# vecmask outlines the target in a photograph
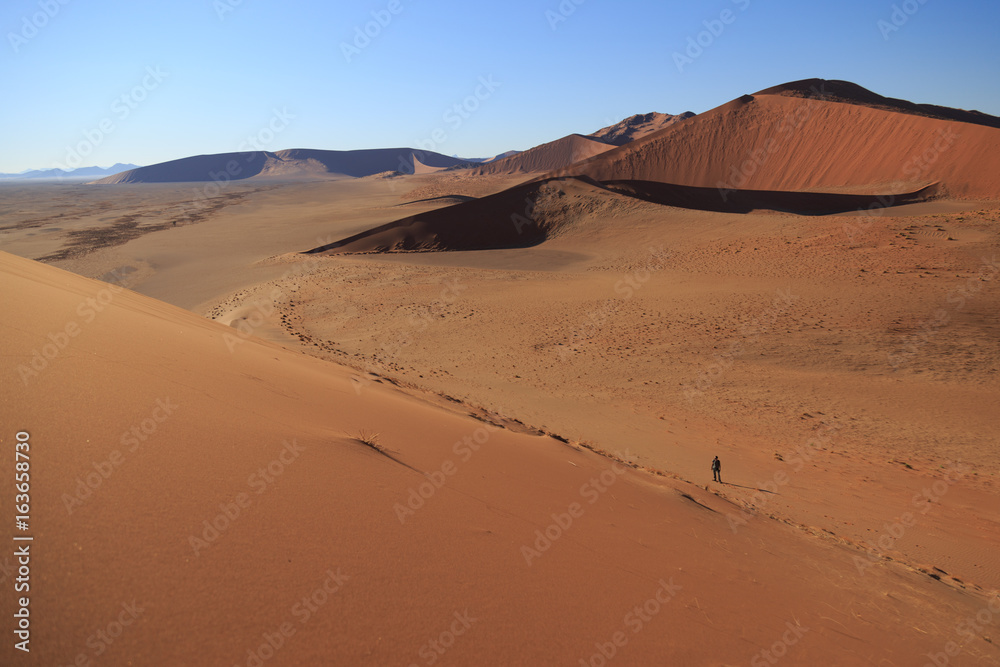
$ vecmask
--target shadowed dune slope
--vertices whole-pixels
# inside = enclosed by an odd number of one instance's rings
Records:
[[[555,235],[567,232],[584,212],[627,197],[609,192],[587,179],[568,178],[534,182],[514,187],[496,194],[452,205],[404,218],[307,251],[311,253],[374,253],[381,252],[470,250],[527,247],[536,245]]]
[[[773,94],[748,95],[633,142],[552,174],[548,176],[585,175],[599,181],[622,180],[651,181],[693,186],[772,191],[814,190],[866,194],[907,192],[937,182],[945,196],[976,199],[1000,197],[1000,129],[984,125],[916,115],[866,106],[863,99],[846,103],[798,96],[798,86]],[[843,93],[843,87],[832,88]]]
[[[747,213],[757,210],[767,210],[807,215],[823,215],[877,208],[885,208],[924,201],[935,196],[938,189],[935,184],[907,193],[887,193],[875,195],[866,195],[814,192],[792,192],[745,190],[727,190],[719,188],[703,188],[645,181],[608,181],[601,184],[612,191],[626,194],[659,204],[691,209],[732,213]]]
[[[888,562],[858,573],[855,551],[760,516],[733,533],[726,516],[734,507],[699,487],[635,470],[541,436],[503,430],[456,412],[435,408],[379,382],[357,384],[348,370],[254,338],[232,340],[234,330],[155,300],[0,252],[0,296],[4,305],[2,401],[8,427],[1,436],[0,465],[14,471],[14,433],[28,430],[31,444],[31,663],[41,665],[84,664],[98,655],[108,664],[316,664],[347,665],[422,664],[445,657],[450,664],[575,664],[612,645],[623,664],[746,664],[779,642],[797,664],[916,663],[954,639],[954,623],[984,608],[986,600]],[[964,656],[996,659],[995,647],[977,636],[962,640]],[[25,383],[17,374],[41,348],[48,359]],[[380,433],[381,452],[351,437],[363,430]],[[24,663],[9,640],[0,650],[2,664]],[[0,598],[0,614],[11,620],[15,596]],[[96,644],[95,633],[109,629],[114,641]],[[69,322],[78,328],[57,345]]]
[[[366,150],[338,151],[303,149],[289,149],[276,152],[249,152],[206,155],[185,158],[130,170],[96,181],[97,184],[188,182],[240,180],[256,177],[265,177],[281,179],[314,178],[328,178],[334,176],[362,177],[389,171],[405,173],[466,166],[471,164],[459,159],[428,151],[417,151],[408,147]]]
[[[577,134],[573,134],[568,136],[475,168],[472,173],[476,175],[535,173],[556,170],[605,152],[613,148],[611,144],[589,137]]]

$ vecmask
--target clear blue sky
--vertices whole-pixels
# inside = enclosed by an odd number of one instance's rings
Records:
[[[450,155],[480,157],[536,145],[574,132],[589,133],[634,113],[704,111],[745,93],[801,78],[847,79],[888,96],[1000,114],[1000,3],[983,0],[840,0],[832,2],[777,0],[717,0],[682,2],[662,0],[360,0],[355,2],[250,0],[4,0],[0,13],[3,43],[0,47],[0,173],[72,164],[71,153],[83,143],[79,164],[152,163],[198,154],[240,150],[251,136],[266,150],[303,147],[331,150],[422,145]],[[676,59],[702,31],[703,51],[679,68]],[[387,25],[369,24],[373,37],[355,44],[356,30],[375,20],[372,11]],[[888,33],[896,4],[898,29]],[[493,91],[481,85],[480,78],[499,84]],[[453,111],[476,92],[461,113]]]

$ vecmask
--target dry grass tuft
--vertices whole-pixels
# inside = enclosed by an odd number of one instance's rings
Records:
[[[380,433],[369,431],[362,428],[354,437],[355,440],[381,453],[385,453],[385,450],[379,442]]]

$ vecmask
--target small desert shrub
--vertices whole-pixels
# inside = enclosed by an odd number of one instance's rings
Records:
[[[362,429],[354,437],[355,440],[382,453],[383,449],[379,442],[380,433],[378,433]]]

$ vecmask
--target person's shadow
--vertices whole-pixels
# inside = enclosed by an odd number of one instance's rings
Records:
[[[755,490],[775,495],[779,495],[776,492],[758,488],[745,486],[732,483],[722,482],[717,482],[725,485],[733,486],[737,488],[742,488],[750,490]]]

